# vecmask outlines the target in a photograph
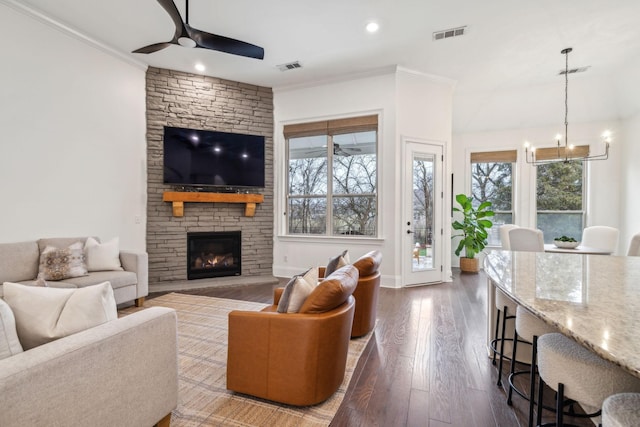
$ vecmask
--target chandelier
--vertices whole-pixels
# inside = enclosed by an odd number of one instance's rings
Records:
[[[551,156],[547,155],[540,159],[536,159],[536,148],[525,142],[525,159],[527,163],[534,165],[562,162],[567,163],[571,161],[581,161],[604,160],[608,159],[611,136],[610,131],[605,131],[602,136],[605,147],[604,153],[596,155],[589,155],[589,151],[580,150],[576,150],[574,145],[568,143],[568,75],[576,70],[570,71],[568,67],[568,54],[572,51],[572,47],[561,50],[561,54],[565,55],[565,69],[563,73],[565,77],[565,109],[564,132],[564,144],[560,143],[563,137],[560,133],[555,136],[557,153]],[[554,148],[552,148],[544,148],[547,153]]]

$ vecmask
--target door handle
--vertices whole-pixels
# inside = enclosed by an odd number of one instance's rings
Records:
[[[414,232],[410,230],[407,230],[407,234],[413,234]]]

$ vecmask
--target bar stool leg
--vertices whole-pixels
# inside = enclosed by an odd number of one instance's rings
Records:
[[[511,380],[515,371],[515,360],[516,362],[518,336],[517,331],[514,334],[513,346],[510,365],[510,376],[509,374],[510,384],[509,386],[507,404],[512,407],[512,400],[513,388],[511,385]]]
[[[538,385],[538,406],[536,422],[536,426],[541,426],[542,422],[543,399],[543,391],[544,385],[543,380],[540,376],[539,378]]]
[[[494,336],[497,340],[498,337],[499,329],[501,314],[501,310],[497,310],[496,318],[495,331]],[[493,354],[492,363],[495,367],[496,363],[496,358],[497,350],[494,345],[493,347]]]
[[[556,427],[564,427],[563,418],[563,412],[564,390],[564,385],[559,382],[558,387],[556,405]]]
[[[531,361],[530,380],[529,405],[529,411],[528,426],[531,427],[533,424],[533,416],[534,408],[535,400],[534,402],[535,388],[535,374],[536,370],[537,348],[537,343],[538,337],[534,335],[533,337]],[[539,407],[542,407],[542,402],[539,402]]]
[[[503,362],[505,357],[504,354],[504,347],[506,339],[505,340],[506,326],[506,322],[508,318],[508,307],[505,305],[503,308],[502,331],[501,338],[502,336],[501,342],[500,355],[501,355],[499,364],[498,373],[498,377],[497,386],[502,386],[502,380],[501,382]]]

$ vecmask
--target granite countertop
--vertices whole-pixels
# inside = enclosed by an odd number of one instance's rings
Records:
[[[634,375],[640,378],[640,257],[627,257],[534,252],[516,252],[497,250],[489,253],[485,258],[485,272],[492,282],[519,303],[543,320],[557,327],[561,332],[573,338],[604,358],[624,368]]]

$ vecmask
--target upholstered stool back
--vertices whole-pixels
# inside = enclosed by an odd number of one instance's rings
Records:
[[[640,380],[571,339],[559,333],[552,333],[541,336],[538,340],[538,368],[541,379],[551,388],[557,391],[559,401],[564,397],[577,401],[586,412],[597,412],[602,406],[605,399],[611,395],[624,392],[640,392]],[[562,413],[561,405],[557,412]]]
[[[602,410],[602,427],[635,427],[640,426],[640,393],[620,393],[608,397],[604,402]]]

